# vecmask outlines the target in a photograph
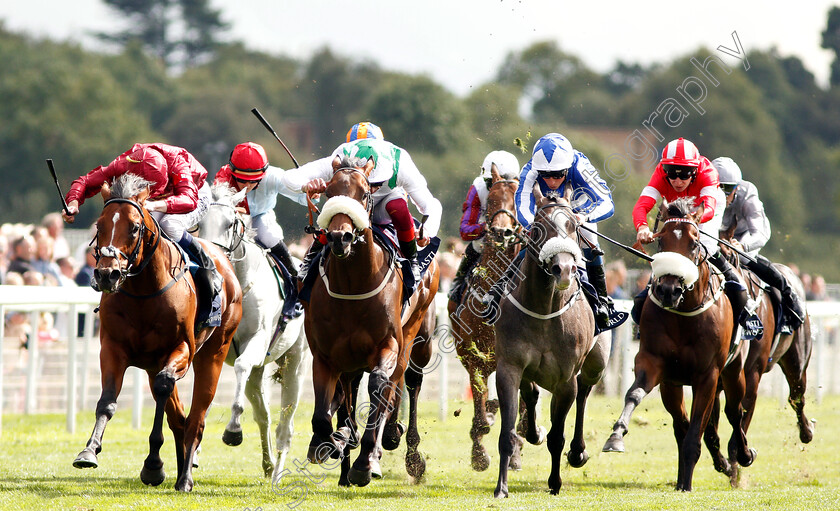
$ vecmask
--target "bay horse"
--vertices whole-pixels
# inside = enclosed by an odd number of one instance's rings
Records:
[[[317,222],[328,241],[324,253],[314,272],[318,272],[308,301],[303,300],[306,334],[313,357],[313,379],[315,406],[312,421],[313,434],[307,456],[310,463],[324,463],[333,458],[341,459],[341,472],[338,484],[364,486],[374,477],[381,477],[380,458],[383,449],[396,449],[403,430],[396,417],[403,379],[409,395],[409,423],[407,437],[406,470],[417,480],[424,474],[425,463],[417,448],[420,440],[416,418],[416,404],[425,366],[431,357],[431,335],[435,317],[434,299],[439,283],[439,269],[434,259],[402,313],[403,295],[402,272],[387,251],[375,240],[370,221],[373,191],[367,178],[374,167],[373,159],[345,158],[332,161],[334,173],[325,191],[327,198]],[[368,391],[370,402],[364,435],[358,440],[355,421],[357,390],[362,372],[369,372]],[[348,453],[358,443],[362,447],[351,468]],[[339,428],[334,431],[331,418],[336,411]]]
[[[742,423],[745,386],[743,369],[746,356],[745,342],[732,349],[733,317],[731,305],[723,290],[724,282],[718,273],[711,270],[708,255],[699,240],[701,211],[692,211],[694,198],[686,197],[662,205],[662,228],[655,236],[659,241],[660,252],[654,256],[652,264],[652,284],[640,316],[640,347],[635,359],[635,380],[626,394],[624,408],[603,448],[603,452],[624,452],[623,436],[628,432],[630,417],[643,398],[659,384],[663,404],[672,417],[674,432],[679,452],[677,490],[691,491],[693,473],[701,451],[701,434],[716,435],[715,422],[711,420],[720,382],[726,398],[725,413],[733,429],[729,444],[729,451],[743,467],[751,465],[756,455],[755,450],[748,447]],[[691,417],[687,416],[683,398],[683,388],[686,384],[692,387]],[[725,460],[715,459],[716,470],[726,472]]]
[[[488,323],[481,300],[492,284],[503,275],[508,265],[520,250],[522,225],[518,222],[515,210],[515,193],[520,181],[513,179],[502,179],[494,163],[491,167],[492,182],[488,188],[487,206],[485,214],[486,234],[483,241],[481,258],[472,273],[466,279],[465,290],[459,303],[451,301],[447,304],[452,334],[456,340],[455,345],[458,358],[468,373],[474,409],[472,424],[469,434],[472,440],[471,465],[476,472],[486,470],[490,464],[490,458],[482,442],[483,437],[488,434],[498,408],[498,401],[488,403],[488,378],[496,370],[495,337],[493,326]],[[520,439],[511,458],[511,468],[518,469],[521,465],[519,458]]]
[[[806,381],[806,372],[812,350],[810,320],[806,308],[805,320],[798,328],[777,330],[777,307],[781,299],[780,293],[764,283],[750,269],[740,265],[740,257],[724,244],[721,249],[740,271],[747,285],[749,295],[757,304],[755,311],[763,323],[763,335],[749,340],[748,354],[744,365],[745,385],[745,394],[742,402],[744,410],[742,425],[744,432],[748,431],[754,413],[761,377],[778,364],[785,376],[790,390],[788,401],[796,414],[800,440],[807,444],[813,439],[813,425],[804,412]],[[731,452],[728,460],[730,471],[720,470],[727,465],[716,447],[714,431],[707,431],[706,442],[718,470],[729,474],[734,484],[737,474],[734,457]],[[805,292],[801,281],[790,268],[782,264],[773,263],[788,281],[794,293],[798,294],[805,305]],[[733,224],[729,229],[721,234],[722,239],[731,241],[737,224]],[[719,402],[716,401],[711,420],[716,424],[719,416]]]
[[[146,370],[155,401],[154,421],[149,439],[150,450],[140,474],[142,483],[156,487],[166,479],[159,451],[164,441],[162,426],[164,410],[174,437],[178,474],[175,490],[191,491],[193,487],[192,468],[203,435],[206,412],[214,396],[220,372],[234,333],[242,317],[242,292],[229,261],[219,249],[207,243],[201,243],[212,257],[223,279],[221,294],[221,325],[195,332],[196,300],[195,286],[182,253],[176,244],[165,237],[159,225],[143,206],[149,195],[149,182],[135,175],[126,174],[115,179],[109,190],[102,191],[106,202],[96,224],[95,246],[97,261],[93,279],[102,291],[100,306],[100,360],[102,391],[96,407],[96,420],[90,440],[72,464],[78,468],[96,468],[104,431],[108,421],[113,417],[127,367],[134,366]],[[185,417],[183,405],[179,398],[176,382],[185,376],[191,366],[195,375],[189,415]]]
[[[234,336],[225,362],[234,368],[236,380],[230,419],[222,436],[224,444],[237,447],[243,440],[241,421],[246,395],[253,408],[254,418],[259,430],[262,452],[262,466],[265,476],[277,482],[282,475],[293,432],[293,420],[299,402],[308,352],[302,317],[292,319],[280,330],[284,300],[281,291],[281,282],[272,269],[268,253],[255,242],[252,231],[235,208],[244,197],[247,190],[236,192],[225,184],[212,187],[213,200],[199,225],[202,238],[220,247],[230,259],[243,292],[242,307],[242,321]],[[276,458],[270,436],[271,420],[268,396],[265,390],[264,371],[271,362],[278,364],[274,376],[282,385],[279,417],[275,433]]]
[[[595,323],[592,310],[583,293],[577,270],[584,265],[577,235],[578,222],[569,201],[571,186],[564,197],[544,197],[536,185],[533,190],[536,208],[535,218],[527,242],[528,253],[520,265],[521,280],[505,301],[501,302],[498,319],[495,324],[496,381],[501,415],[499,477],[494,493],[495,498],[508,497],[507,471],[517,438],[515,427],[520,391],[527,407],[527,440],[533,444],[545,439],[551,456],[551,470],[548,480],[550,492],[557,495],[561,487],[560,460],[565,443],[564,424],[572,404],[576,402],[575,430],[567,458],[572,467],[582,467],[588,460],[583,433],[585,406],[590,390],[603,377],[609,356],[610,342],[608,334],[595,335]],[[534,384],[551,391],[551,427],[546,439],[535,423],[536,393],[525,391]]]

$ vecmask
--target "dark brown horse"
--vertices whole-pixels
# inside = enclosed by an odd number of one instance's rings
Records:
[[[474,409],[473,423],[469,433],[472,440],[471,464],[474,470],[483,471],[489,467],[490,458],[482,442],[483,437],[489,433],[499,403],[488,403],[488,378],[496,369],[494,326],[489,325],[483,312],[486,307],[480,301],[494,282],[499,279],[520,248],[520,235],[522,228],[517,219],[515,211],[515,195],[519,180],[502,179],[493,163],[491,169],[492,180],[487,198],[486,219],[487,232],[484,238],[481,259],[466,282],[466,287],[460,303],[449,301],[448,308],[452,332],[458,357],[469,376]],[[512,457],[512,467],[519,468],[519,443]]]
[[[534,186],[534,198],[537,209],[528,239],[528,252],[519,267],[522,279],[501,306],[496,328],[497,387],[500,405],[501,425],[499,441],[499,476],[494,497],[508,497],[508,467],[517,439],[515,425],[520,393],[527,406],[527,441],[538,444],[545,439],[551,456],[551,470],[547,483],[552,494],[558,494],[562,484],[559,469],[565,443],[564,424],[572,404],[576,403],[575,428],[567,458],[572,467],[582,467],[588,460],[583,433],[585,406],[590,390],[603,376],[609,356],[609,334],[595,335],[595,322],[591,308],[584,296],[577,269],[584,264],[576,231],[578,224],[568,197],[555,199],[543,197],[538,186]],[[537,394],[527,391],[538,385],[551,391],[551,427],[546,439],[543,427],[537,428],[535,418]]]
[[[750,296],[757,305],[755,311],[763,323],[763,336],[748,341],[749,347],[744,367],[745,383],[745,394],[742,404],[745,412],[742,421],[743,432],[748,432],[754,412],[761,377],[778,363],[786,378],[790,389],[789,402],[796,414],[800,437],[802,443],[809,443],[813,437],[813,425],[804,413],[804,396],[806,388],[806,372],[812,350],[812,341],[810,329],[810,319],[807,314],[805,320],[796,330],[776,331],[777,320],[776,313],[780,295],[764,283],[751,271],[745,267],[740,268]],[[734,464],[735,460],[733,454],[729,453],[730,471],[721,470],[726,464],[715,445],[715,433],[707,430],[706,442],[718,470],[729,473],[735,483],[737,475]],[[776,268],[780,271],[805,304],[805,295],[802,283],[787,266],[775,263]],[[722,249],[737,267],[740,261],[737,255],[725,245]],[[711,421],[716,425],[719,415],[719,404],[716,402]],[[722,239],[731,239],[735,227],[734,223],[728,231],[722,234]]]
[[[306,335],[313,355],[313,378],[315,405],[312,421],[313,434],[308,453],[310,462],[323,463],[330,458],[342,458],[339,485],[367,485],[373,477],[381,477],[380,459],[383,448],[396,449],[403,430],[395,420],[400,391],[404,379],[410,398],[406,467],[412,477],[421,478],[426,466],[416,447],[420,440],[416,420],[416,402],[425,366],[431,357],[431,331],[434,327],[434,298],[439,284],[439,271],[436,261],[432,262],[404,311],[402,273],[384,248],[375,240],[370,224],[372,190],[368,179],[374,161],[355,158],[336,159],[333,163],[334,174],[325,191],[328,198],[317,221],[325,232],[329,249],[317,267],[310,271],[321,273],[312,287],[310,301],[304,302]],[[370,372],[368,387],[370,407],[360,453],[351,468],[348,451],[357,441],[355,420],[356,390],[364,371]],[[337,412],[338,430],[334,431],[331,417]],[[420,335],[423,342],[415,341]]]
[[[700,241],[699,220],[702,212],[692,212],[693,197],[663,204],[662,228],[658,234],[660,252],[654,256],[650,293],[642,309],[640,321],[640,347],[635,359],[635,380],[625,396],[625,406],[603,450],[607,452],[624,452],[623,436],[627,433],[631,415],[644,397],[659,384],[663,404],[672,417],[679,453],[677,490],[690,491],[695,467],[701,453],[701,437],[709,424],[716,400],[719,380],[726,397],[725,413],[734,430],[728,448],[742,466],[749,466],[755,460],[755,451],[749,448],[741,420],[744,410],[741,403],[745,392],[743,365],[746,352],[742,343],[735,352],[730,351],[733,327],[732,307],[723,290],[723,283],[719,275],[711,271],[707,256]],[[686,384],[692,387],[691,417],[687,416],[683,396],[683,388]]]
[[[178,474],[175,490],[190,491],[193,487],[192,470],[194,458],[202,438],[206,412],[214,396],[218,379],[233,335],[241,319],[241,289],[228,259],[214,246],[202,242],[225,281],[221,291],[222,311],[221,326],[194,332],[196,305],[195,285],[177,246],[162,235],[161,228],[143,207],[149,194],[148,181],[127,173],[116,180],[96,225],[97,231],[95,241],[98,257],[94,280],[103,292],[100,304],[100,360],[102,392],[96,408],[96,419],[92,434],[85,448],[74,461],[76,468],[96,468],[105,427],[116,411],[116,403],[127,367],[136,366],[147,372],[155,401],[155,416],[149,440],[150,451],[140,475],[142,483],[157,486],[166,479],[159,451],[164,441],[162,426],[164,409],[174,437]],[[191,366],[196,374],[189,415],[185,416],[175,382],[184,377]]]

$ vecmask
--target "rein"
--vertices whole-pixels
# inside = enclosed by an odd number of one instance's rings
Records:
[[[382,281],[376,288],[366,293],[358,294],[342,294],[333,292],[330,288],[329,281],[324,269],[324,258],[322,258],[319,265],[319,273],[325,285],[325,287],[329,295],[334,298],[346,300],[364,300],[377,295],[383,290],[389,281],[394,269],[394,261],[392,259],[387,272]]]
[[[551,319],[560,316],[570,308],[577,300],[580,295],[582,288],[576,277],[578,285],[576,290],[569,299],[564,306],[557,311],[546,315],[536,313],[526,308],[514,298],[512,294],[507,295],[507,299],[519,310],[525,314],[536,319],[545,320]]]
[[[245,255],[237,259],[233,259],[232,256],[245,240],[245,224],[239,214],[235,213],[235,219],[232,228],[234,229],[235,243],[233,246],[229,247],[217,242],[212,243],[224,251],[232,263],[238,262],[244,259]],[[235,212],[236,210],[235,206],[226,203],[216,202],[211,202],[208,206],[217,206],[230,208]]]

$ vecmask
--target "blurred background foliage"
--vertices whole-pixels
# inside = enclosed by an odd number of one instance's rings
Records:
[[[621,61],[603,75],[588,68],[581,57],[567,53],[554,42],[540,42],[509,54],[491,82],[475,87],[467,97],[458,97],[427,76],[396,73],[323,47],[305,61],[251,50],[239,42],[218,42],[227,25],[203,1],[112,0],[129,20],[133,11],[154,4],[192,8],[167,14],[192,29],[190,40],[169,40],[167,35],[131,23],[132,30],[102,35],[102,52],[85,50],[75,43],[38,39],[7,31],[0,20],[0,119],[0,222],[38,222],[47,211],[57,210],[58,202],[44,159],[53,157],[65,192],[73,178],[113,159],[136,142],[160,141],[185,147],[214,175],[237,143],[251,139],[266,146],[271,163],[284,168],[294,167],[282,148],[249,112],[257,106],[301,163],[327,155],[342,141],[352,123],[370,119],[383,128],[386,138],[409,151],[445,208],[441,237],[457,236],[462,202],[484,156],[491,150],[508,149],[524,164],[536,139],[548,132],[562,132],[602,170],[609,155],[623,156],[626,166],[601,173],[613,190],[617,214],[599,226],[605,234],[629,244],[635,239],[630,212],[653,167],[629,157],[629,137],[639,129],[657,153],[671,139],[682,136],[694,141],[706,157],[729,156],[738,162],[746,178],[757,184],[773,227],[773,236],[763,254],[779,262],[796,262],[803,270],[818,272],[838,282],[840,270],[832,255],[840,245],[840,175],[840,70],[828,87],[820,87],[798,58],[781,55],[774,49],[750,51],[745,62],[702,48],[673,60],[646,67]],[[300,237],[306,220],[306,209],[281,199],[276,212],[290,239]],[[840,9],[829,12],[823,46],[840,53]],[[668,101],[681,107],[671,111],[671,128],[662,114],[652,122],[662,141],[642,125]],[[701,95],[683,82],[692,77],[705,83],[705,96],[694,107],[677,89]],[[623,257],[632,268],[642,266],[633,256],[606,244],[608,259]],[[719,83],[715,86],[691,61],[706,62],[710,57],[724,62],[707,66]],[[78,227],[90,225],[99,211],[88,205],[80,215]]]

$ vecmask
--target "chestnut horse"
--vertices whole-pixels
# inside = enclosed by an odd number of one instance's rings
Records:
[[[516,217],[514,199],[519,180],[502,179],[493,163],[491,169],[492,181],[488,191],[485,225],[487,232],[484,238],[481,259],[466,281],[466,285],[460,304],[450,301],[448,305],[452,334],[456,340],[455,345],[459,359],[469,375],[474,411],[472,426],[469,433],[472,440],[471,465],[474,470],[483,471],[489,467],[490,458],[482,442],[483,437],[488,434],[498,408],[498,402],[488,402],[488,378],[496,369],[494,326],[487,324],[481,299],[493,283],[499,279],[520,249],[522,228]],[[511,460],[511,467],[517,469],[521,466],[519,455],[520,439]]]
[[[551,458],[551,470],[548,480],[550,492],[557,495],[561,487],[560,461],[565,443],[564,423],[572,404],[576,403],[575,428],[567,458],[572,467],[582,467],[588,460],[583,433],[586,400],[592,388],[603,377],[609,356],[609,334],[595,335],[595,322],[591,307],[584,296],[577,269],[584,265],[577,235],[578,222],[569,201],[571,186],[564,198],[545,198],[538,185],[533,190],[537,209],[528,239],[528,252],[519,267],[521,281],[501,304],[496,324],[496,382],[499,398],[501,421],[499,444],[499,478],[494,494],[495,498],[508,497],[508,467],[517,439],[515,425],[520,393],[527,406],[527,441],[537,444],[546,439]],[[543,427],[537,428],[535,420],[537,394],[526,390],[538,385],[551,391],[551,428],[546,438]]]
[[[193,487],[192,466],[203,435],[206,412],[214,396],[219,376],[233,335],[240,322],[242,293],[230,263],[219,249],[205,242],[203,246],[212,256],[224,282],[221,292],[221,326],[195,332],[196,299],[194,283],[180,249],[162,234],[161,228],[143,206],[149,195],[149,182],[133,174],[125,174],[115,180],[96,224],[95,244],[97,259],[94,281],[103,292],[100,304],[100,360],[102,392],[96,407],[96,419],[92,434],[86,446],[73,463],[76,468],[96,468],[104,431],[108,421],[113,417],[127,367],[134,366],[146,370],[155,401],[155,416],[149,440],[150,450],[140,474],[142,483],[157,486],[166,479],[159,451],[164,441],[162,426],[164,410],[174,437],[178,474],[175,490],[191,491]],[[175,381],[184,377],[191,365],[195,375],[189,415],[185,416]]]
[[[325,233],[328,247],[314,271],[320,272],[320,277],[315,279],[308,302],[302,300],[305,312],[304,326],[313,357],[313,378],[315,405],[312,421],[313,435],[308,452],[309,462],[323,463],[332,458],[341,458],[340,486],[366,486],[373,477],[381,477],[380,459],[383,448],[396,449],[404,429],[395,421],[403,379],[410,398],[407,440],[406,469],[413,478],[421,478],[426,464],[416,448],[420,440],[416,420],[416,404],[425,366],[431,357],[431,332],[434,327],[434,299],[439,283],[439,269],[434,259],[403,311],[403,292],[402,273],[391,256],[374,238],[370,223],[372,192],[368,177],[373,167],[373,159],[337,158],[333,162],[334,173],[324,193],[330,198],[324,205],[318,223]],[[358,442],[355,420],[356,391],[363,372],[369,372],[368,392],[370,397],[370,408],[359,454],[351,468],[348,451]],[[339,428],[334,431],[331,417],[336,411]]]
[[[731,350],[733,326],[732,307],[723,290],[723,282],[720,275],[712,271],[700,239],[699,220],[703,211],[692,212],[693,198],[689,197],[662,204],[662,229],[655,235],[659,240],[660,253],[656,254],[652,263],[652,282],[650,292],[642,308],[640,322],[640,347],[635,359],[635,381],[625,395],[625,406],[604,448],[604,452],[624,452],[623,436],[628,432],[630,417],[643,398],[659,384],[662,402],[673,419],[673,426],[679,452],[679,464],[676,490],[691,491],[693,473],[701,451],[701,437],[709,426],[720,382],[726,397],[725,413],[733,429],[728,449],[742,466],[749,466],[755,460],[755,451],[749,448],[741,420],[744,413],[742,402],[745,391],[743,368],[746,355],[745,343],[740,343],[735,350]],[[692,386],[691,417],[687,416],[683,396],[684,385]]]

